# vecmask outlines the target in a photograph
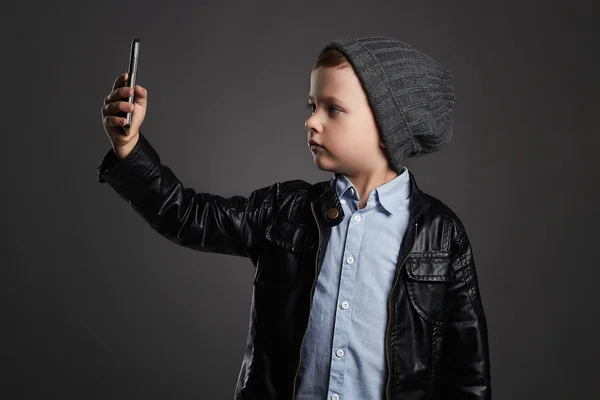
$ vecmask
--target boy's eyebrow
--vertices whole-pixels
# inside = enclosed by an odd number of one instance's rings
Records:
[[[318,100],[324,101],[328,101],[337,102],[341,103],[341,100],[340,100],[334,96],[323,96],[318,98],[320,99]],[[314,100],[314,98],[310,95],[308,95],[308,100]]]

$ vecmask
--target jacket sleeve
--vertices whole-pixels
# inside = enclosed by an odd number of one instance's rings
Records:
[[[248,257],[256,264],[264,235],[264,229],[272,215],[279,189],[278,183],[253,191],[248,198],[241,196],[223,197],[216,194],[198,192],[183,185],[168,166],[161,163],[160,157],[144,135],[140,131],[139,139],[131,153],[120,162],[111,148],[106,154],[97,169],[99,183],[107,183],[156,231],[168,240],[185,247],[201,251]]]
[[[459,400],[486,400],[491,399],[491,382],[487,322],[483,307],[478,284],[478,280],[471,246],[463,226],[459,222],[458,227],[459,233],[455,242],[452,261],[455,278],[449,290],[450,302],[449,326],[445,331],[444,344],[449,352],[450,382],[450,391],[448,399]]]

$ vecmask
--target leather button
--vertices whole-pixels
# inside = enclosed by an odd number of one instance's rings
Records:
[[[334,219],[338,217],[339,213],[337,209],[338,208],[330,208],[327,212],[327,217],[330,219]]]

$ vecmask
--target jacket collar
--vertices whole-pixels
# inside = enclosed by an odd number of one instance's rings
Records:
[[[313,186],[315,192],[313,199],[315,206],[315,211],[320,219],[329,226],[332,227],[340,223],[344,218],[344,212],[340,203],[338,193],[336,187],[336,176],[334,173],[329,181],[323,181]],[[412,172],[407,169],[409,176],[410,196],[410,218],[416,220],[422,212],[423,212],[431,205],[426,196],[419,188]]]

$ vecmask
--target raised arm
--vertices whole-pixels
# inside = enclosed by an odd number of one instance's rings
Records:
[[[107,152],[97,169],[99,183],[106,182],[146,220],[152,228],[164,237],[179,245],[201,251],[249,257],[255,264],[259,254],[264,236],[264,229],[273,215],[279,189],[278,183],[255,190],[248,197],[234,196],[227,198],[211,193],[199,193],[190,188],[186,188],[169,167],[161,163],[159,155],[140,131],[139,139],[131,152],[123,159],[119,161],[112,148]]]

